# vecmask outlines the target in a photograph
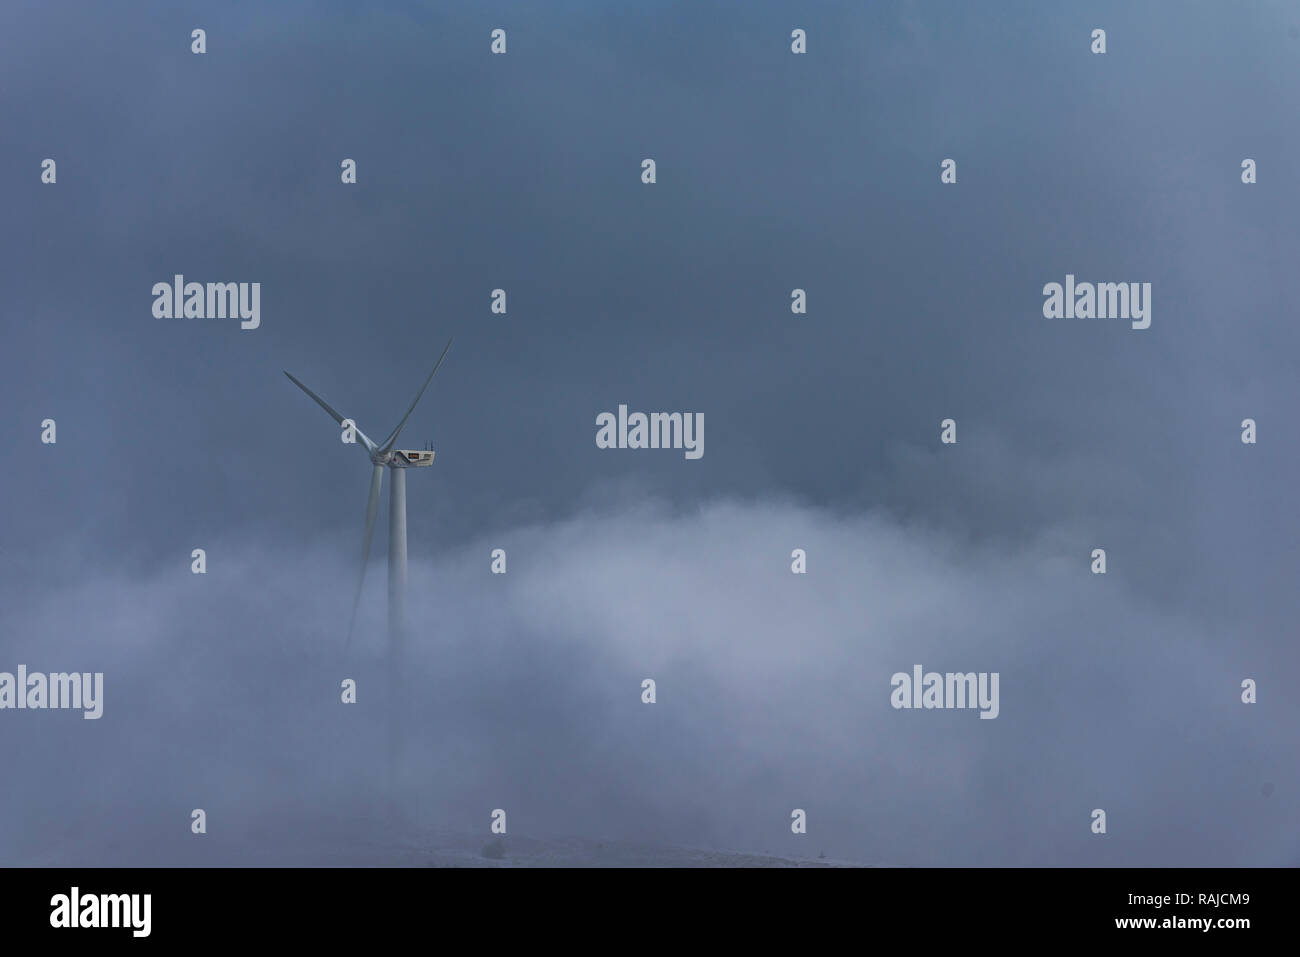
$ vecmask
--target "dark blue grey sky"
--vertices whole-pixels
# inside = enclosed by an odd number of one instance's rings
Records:
[[[0,669],[105,670],[106,718],[0,713],[0,755],[30,763],[32,779],[7,793],[0,859],[18,861],[107,803],[120,833],[161,834],[206,800],[240,821],[307,800],[324,816],[364,798],[375,729],[335,704],[338,674],[376,666],[382,628],[349,661],[341,649],[369,469],[281,369],[299,376],[375,436],[388,432],[451,334],[456,344],[404,434],[412,447],[433,440],[437,464],[408,480],[413,603],[425,617],[409,796],[450,829],[476,830],[501,805],[542,833],[624,836],[895,863],[1296,864],[1297,770],[1297,331],[1292,293],[1299,194],[1300,14],[1292,4],[962,3],[575,3],[231,4],[8,4],[0,15],[5,348],[0,353],[7,507],[0,509]],[[889,709],[889,676],[915,664],[1002,673],[1001,717]],[[594,417],[618,407],[704,413],[706,455],[597,450]],[[1152,325],[1043,319],[1041,287],[1065,278],[1152,283]],[[197,281],[260,281],[261,325],[153,318],[151,286],[178,273]],[[383,521],[365,606],[382,625]],[[810,808],[810,845],[791,843],[789,808]],[[1105,841],[1087,833],[1088,810],[1119,809]],[[647,715],[638,682],[658,677],[661,700]],[[809,549],[809,576],[789,575],[791,548]],[[492,547],[511,555],[504,580],[487,573]],[[191,548],[208,549],[210,575],[189,575]],[[1261,680],[1259,705],[1237,700],[1243,677]],[[1107,577],[1087,573],[1096,546],[1108,549]],[[938,444],[944,417],[958,420],[958,445]],[[808,316],[790,314],[792,288],[808,290]],[[508,30],[508,54],[488,54],[494,27]],[[1240,443],[1242,418],[1258,420],[1259,444]],[[509,292],[508,316],[488,311],[495,287]],[[338,182],[343,157],[358,161],[358,184]],[[958,184],[939,184],[943,158],[958,161]],[[792,28],[808,31],[808,54],[790,54]],[[58,421],[58,445],[38,442],[45,417]],[[65,816],[36,828],[34,808],[54,806]],[[1257,160],[1259,183],[1240,183],[1242,158]],[[39,182],[44,157],[58,161],[58,184]],[[1094,27],[1107,30],[1108,53],[1088,52]],[[642,158],[657,160],[658,183],[640,183]],[[193,28],[207,30],[207,54],[189,52]],[[200,854],[182,839],[167,861]]]

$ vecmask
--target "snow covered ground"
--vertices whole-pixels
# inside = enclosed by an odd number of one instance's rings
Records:
[[[58,843],[33,843],[15,848],[0,861],[0,866],[59,867],[205,866],[418,867],[855,867],[861,863],[825,858],[813,843],[808,857],[790,857],[752,849],[748,851],[679,846],[651,841],[613,840],[593,837],[515,834],[467,833],[439,829],[392,811],[388,817],[372,816],[373,809],[354,815],[316,816],[287,813],[283,809],[237,821],[211,820],[207,834],[191,834],[184,815],[150,813],[154,821],[171,817],[176,826],[154,832],[143,842],[112,813],[65,828]]]

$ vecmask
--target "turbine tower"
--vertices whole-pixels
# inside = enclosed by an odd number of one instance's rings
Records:
[[[450,340],[401,420],[382,442],[376,443],[303,383],[285,370],[285,375],[320,406],[341,426],[351,428],[370,458],[372,470],[366,513],[360,566],[346,639],[349,646],[355,626],[377,514],[384,470],[391,471],[390,492],[388,573],[389,675],[389,782],[391,787],[395,780],[398,723],[397,706],[403,698],[399,689],[404,654],[406,625],[405,600],[407,577],[407,554],[405,472],[409,469],[432,466],[435,452],[395,449],[396,441],[452,344]]]

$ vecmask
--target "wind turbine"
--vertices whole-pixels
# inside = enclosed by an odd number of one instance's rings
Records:
[[[388,592],[390,716],[396,713],[396,693],[405,638],[405,596],[407,577],[407,550],[405,472],[408,468],[428,467],[433,464],[434,452],[398,449],[394,447],[401,432],[453,343],[450,338],[448,343],[401,420],[382,442],[377,444],[312,390],[286,370],[285,375],[328,413],[340,426],[351,427],[373,465],[367,505],[360,567],[348,629],[347,644],[351,641],[363,586],[378,508],[384,470],[391,471],[389,525]],[[390,743],[390,782],[394,774],[395,721],[389,732],[394,736]]]

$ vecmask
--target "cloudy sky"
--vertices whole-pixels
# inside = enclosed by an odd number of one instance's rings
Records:
[[[1289,3],[1000,4],[997,14],[959,2],[582,2],[539,4],[155,3],[7,4],[0,13],[0,108],[5,314],[0,380],[6,494],[0,514],[0,671],[104,671],[104,716],[0,710],[0,831],[0,863],[115,863],[306,859],[350,828],[362,840],[380,802],[385,714],[384,503],[356,642],[343,649],[370,466],[280,370],[296,374],[376,437],[390,431],[450,335],[457,341],[403,435],[403,445],[437,448],[435,467],[408,475],[411,630],[398,802],[405,820],[487,837],[491,809],[507,809],[510,834],[635,840],[890,864],[1300,864],[1297,653],[1297,332],[1292,295],[1299,195],[1300,13]],[[892,709],[890,676],[920,663],[928,670],[1000,673],[1000,714]],[[261,282],[261,324],[153,317],[151,287],[179,273],[194,281]],[[706,453],[597,449],[595,418],[616,408],[703,413]],[[1151,328],[1116,321],[1043,319],[1043,285],[1078,281],[1152,283]],[[339,703],[342,678],[359,680],[358,704]],[[188,833],[194,807],[208,811],[208,835]],[[808,315],[790,313],[791,289],[807,289]],[[191,549],[207,550],[207,575],[190,574]],[[808,54],[790,53],[791,29],[807,30]],[[808,834],[791,834],[791,809],[807,810]],[[507,289],[508,314],[491,314],[492,289]],[[508,551],[508,573],[490,574],[492,549]],[[939,443],[942,419],[957,420],[957,444]],[[807,550],[807,575],[790,574],[793,548]],[[1107,549],[1107,575],[1088,570],[1095,547]],[[1089,52],[1092,29],[1107,30],[1107,54]],[[496,27],[507,30],[507,55],[488,52]],[[1107,810],[1107,834],[1090,833],[1092,809]],[[339,182],[343,158],[357,161],[357,184]],[[192,29],[206,29],[207,54],[190,53]],[[1241,703],[1243,679],[1258,681],[1258,704]],[[940,184],[940,161],[952,157],[959,181]],[[1257,161],[1258,184],[1240,182],[1245,157]],[[1240,441],[1245,417],[1257,420],[1258,443]]]

